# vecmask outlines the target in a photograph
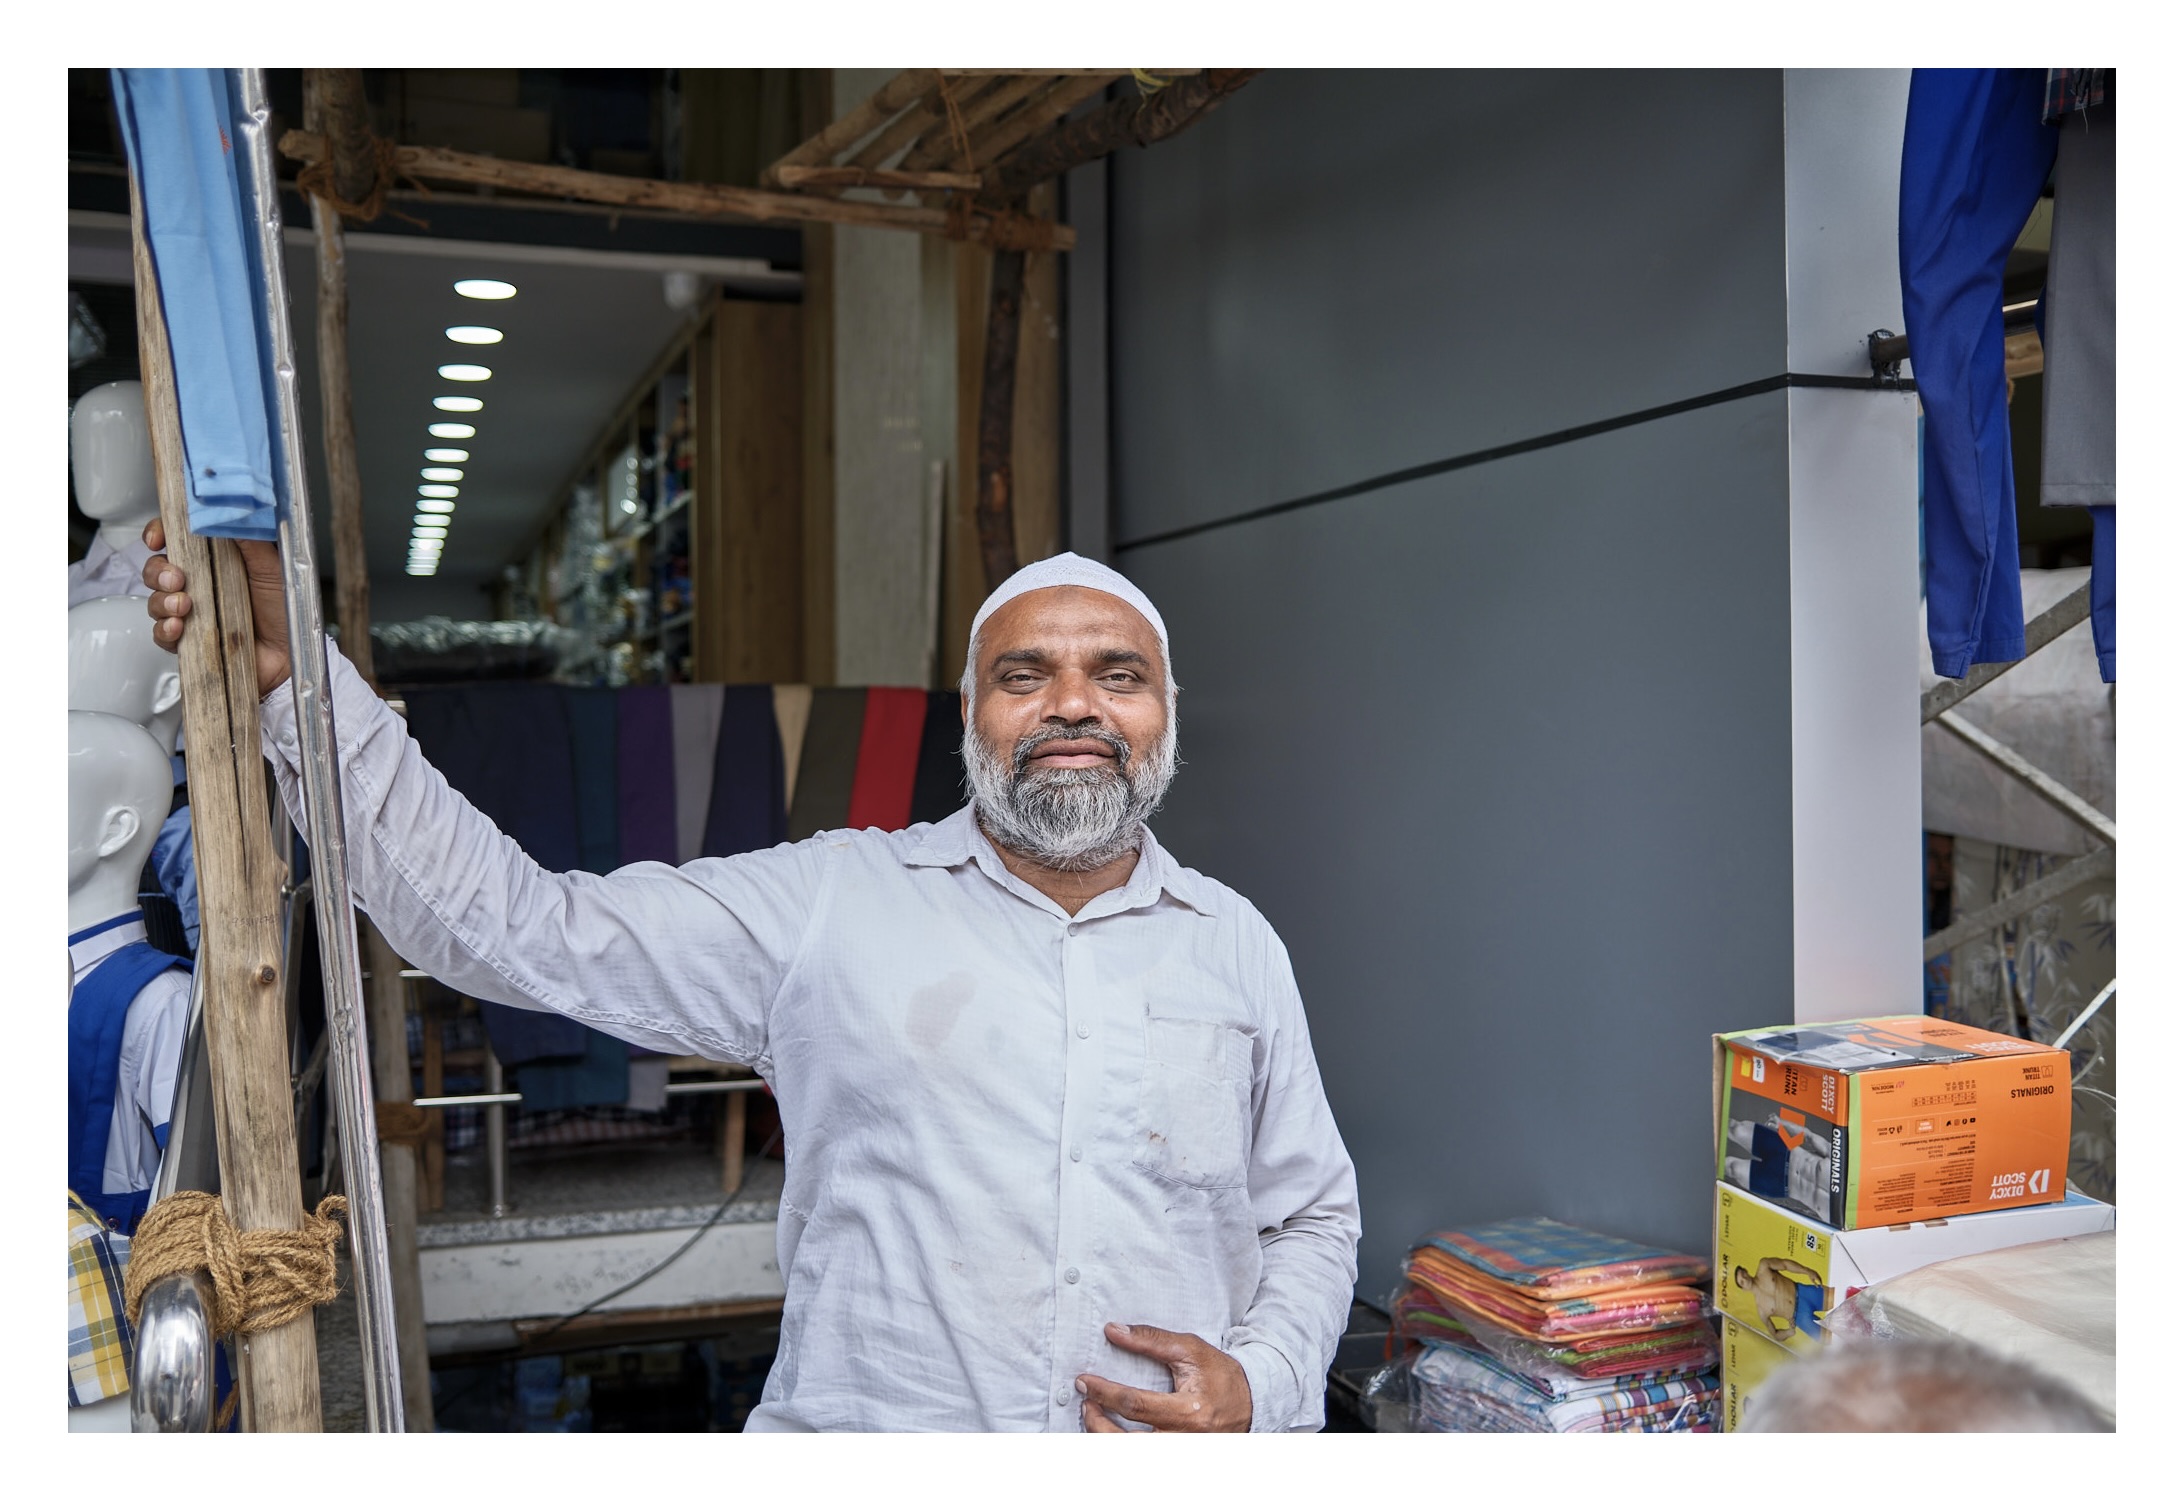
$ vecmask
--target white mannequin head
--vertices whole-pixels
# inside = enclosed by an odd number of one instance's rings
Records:
[[[138,879],[173,800],[170,760],[144,730],[123,718],[98,712],[69,712],[68,871],[70,932],[75,932],[138,908]]]
[[[100,523],[103,538],[117,550],[139,539],[145,524],[158,514],[158,501],[142,383],[126,379],[98,386],[79,398],[70,415],[71,464],[78,505],[86,516]]]
[[[173,753],[182,717],[180,676],[177,656],[158,646],[143,597],[118,596],[81,602],[69,610],[68,709],[111,714],[138,724],[169,756]]]

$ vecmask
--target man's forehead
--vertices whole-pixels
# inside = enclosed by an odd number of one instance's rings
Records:
[[[1059,585],[1029,591],[1003,604],[985,623],[981,644],[987,657],[1004,650],[1097,646],[1105,644],[1125,645],[1157,658],[1159,637],[1150,622],[1125,600],[1100,590],[1074,585]]]

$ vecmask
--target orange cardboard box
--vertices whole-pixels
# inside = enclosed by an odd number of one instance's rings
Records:
[[[2071,1123],[2070,1056],[2059,1049],[1920,1014],[1719,1034],[1714,1041],[1718,1177],[1767,1201],[1841,1229],[1889,1225],[2062,1200],[2065,1190]]]

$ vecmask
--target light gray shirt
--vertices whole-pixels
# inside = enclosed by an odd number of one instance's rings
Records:
[[[101,1185],[105,1193],[126,1194],[151,1187],[157,1175],[177,1084],[179,1061],[186,1035],[191,994],[191,974],[171,967],[150,979],[131,1002],[124,1021],[115,1096]],[[92,934],[69,945],[72,991],[118,950],[147,938],[146,924],[140,919]]]
[[[450,788],[339,653],[329,651],[348,843],[357,899],[409,960],[466,994],[567,1015],[641,1046],[750,1064],[777,1092],[787,1155],[777,1253],[786,1288],[779,1352],[749,1428],[1064,1430],[1080,1427],[1079,1373],[1167,1391],[1167,1368],[1107,1344],[1107,1320],[1192,1332],[1233,1355],[1249,1377],[1256,1430],[1320,1427],[1324,1376],[1349,1313],[1359,1221],[1353,1170],[1325,1100],[1286,950],[1253,906],[1219,883],[1177,864],[1147,831],[1133,877],[1071,915],[1007,871],[968,811],[899,832],[839,831],[730,858],[632,865],[609,875],[546,872]],[[285,688],[265,703],[264,747],[299,822],[296,718]]]

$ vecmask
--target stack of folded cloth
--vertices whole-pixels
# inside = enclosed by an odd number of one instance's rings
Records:
[[[1706,1261],[1532,1216],[1440,1232],[1420,1242],[1405,1260],[1407,1287],[1395,1302],[1395,1329],[1405,1341],[1426,1347],[1412,1369],[1417,1427],[1452,1431],[1709,1431],[1716,1425],[1718,1351],[1698,1284],[1708,1273]]]

